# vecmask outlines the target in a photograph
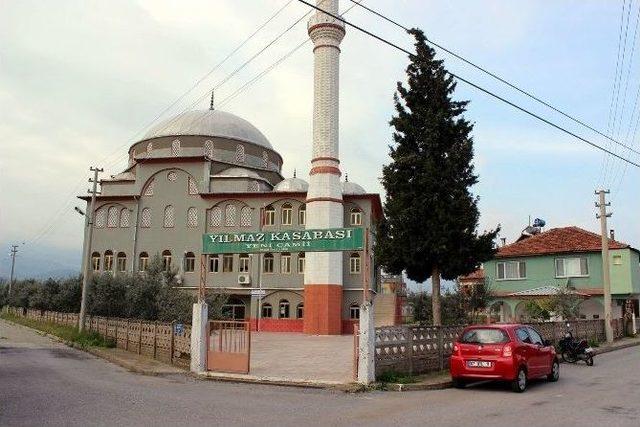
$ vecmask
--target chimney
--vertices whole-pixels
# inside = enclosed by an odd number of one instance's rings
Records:
[[[506,237],[503,237],[499,240],[501,240],[501,245],[504,246],[506,245]]]
[[[610,240],[615,240],[615,231],[616,230],[612,229],[610,231]]]

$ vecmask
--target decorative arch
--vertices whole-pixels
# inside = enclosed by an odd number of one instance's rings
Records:
[[[167,167],[159,170],[152,174],[145,182],[142,187],[141,196],[152,196],[154,192],[154,189],[156,178],[159,174],[168,174],[169,172],[173,172],[177,173],[180,172],[186,174],[188,178],[192,178],[195,182],[195,177],[190,173],[182,168],[176,167]]]

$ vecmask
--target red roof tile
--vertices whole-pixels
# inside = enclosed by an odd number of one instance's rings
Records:
[[[462,282],[474,282],[482,280],[485,276],[484,269],[478,269],[473,272],[469,274],[464,276],[460,276],[459,279]]]
[[[582,252],[596,252],[601,251],[601,235],[573,226],[569,227],[555,228],[508,245],[499,248],[496,258],[501,258],[551,254]],[[631,247],[627,244],[610,239],[609,244],[610,249],[622,249]]]

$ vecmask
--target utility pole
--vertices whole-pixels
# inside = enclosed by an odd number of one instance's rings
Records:
[[[84,256],[84,265],[82,289],[81,305],[79,317],[79,323],[78,328],[81,333],[84,329],[86,313],[88,286],[92,269],[91,268],[91,250],[92,242],[96,195],[100,193],[97,190],[98,178],[98,174],[104,170],[102,168],[90,167],[90,169],[94,174],[93,178],[88,179],[93,184],[91,189],[87,191],[91,196],[91,201],[90,208],[86,213],[86,225],[88,234],[87,239]]]
[[[9,298],[11,295],[12,288],[14,281],[14,275],[15,261],[18,250],[18,245],[12,245],[12,247],[11,252],[10,250],[12,260],[10,278],[7,297]]]
[[[605,332],[607,342],[613,342],[611,303],[610,264],[609,261],[609,242],[607,220],[612,214],[605,209],[611,204],[606,202],[605,197],[610,192],[607,190],[598,190],[595,194],[599,196],[599,201],[594,204],[599,209],[599,213],[595,215],[600,221],[601,228],[602,250],[603,280],[604,302]]]

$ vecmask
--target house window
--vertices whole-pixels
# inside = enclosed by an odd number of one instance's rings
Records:
[[[360,255],[356,253],[354,253],[350,255],[350,273],[353,274],[359,274],[361,271],[361,262]]]
[[[143,193],[144,196],[153,196],[154,190],[154,185],[155,181],[153,178],[147,185]]]
[[[262,317],[265,318],[271,318],[272,316],[272,305],[268,303],[266,303],[262,305]]]
[[[147,253],[146,252],[142,252],[139,256],[139,263],[138,270],[141,272],[145,271],[148,269],[148,265],[149,257]]]
[[[141,227],[143,228],[147,228],[151,227],[151,212],[150,208],[145,208],[142,210],[141,219]]]
[[[292,207],[290,204],[286,203],[282,206],[281,213],[281,224],[284,225],[291,225],[292,223]]]
[[[223,257],[223,272],[233,272],[233,254],[224,254]]]
[[[241,209],[240,220],[240,226],[245,227],[250,227],[251,225],[252,213],[252,209],[246,206]]]
[[[177,139],[173,141],[171,145],[171,155],[174,157],[176,157],[180,155],[180,141]]]
[[[175,214],[174,209],[172,205],[169,205],[165,207],[164,214],[164,227],[166,228],[170,228],[174,227],[175,221]]]
[[[106,210],[103,208],[96,211],[95,216],[95,220],[94,224],[95,228],[103,228],[105,225]]]
[[[286,300],[281,300],[279,303],[279,318],[289,318],[290,316],[290,305],[288,301]]]
[[[282,253],[281,256],[281,273],[283,274],[287,274],[291,273],[291,254],[289,253]]]
[[[189,177],[188,182],[188,194],[193,195],[197,195],[198,193],[198,187],[196,181],[191,177]]]
[[[581,277],[588,276],[588,261],[586,257],[573,257],[571,258],[556,258],[555,262],[556,268],[556,277],[562,278],[571,277]]]
[[[264,215],[264,225],[266,226],[270,226],[274,225],[275,221],[275,210],[272,206],[268,206],[265,208]]]
[[[620,255],[613,255],[613,264],[616,265],[622,265],[622,256]]]
[[[266,273],[273,273],[274,271],[274,257],[272,254],[268,253],[263,256],[263,272]]]
[[[249,271],[250,259],[248,254],[241,254],[239,260],[239,272],[242,273],[248,273]]]
[[[215,207],[213,208],[212,208],[209,214],[209,225],[212,227],[220,227],[222,224],[222,212],[220,207]]]
[[[209,270],[207,271],[214,273],[218,273],[220,270],[220,259],[218,255],[209,255]]]
[[[304,253],[300,253],[299,252],[297,265],[298,269],[298,273],[300,274],[304,274],[305,270],[306,262],[305,253],[303,252]]]
[[[196,228],[198,225],[198,219],[197,208],[193,207],[190,207],[187,212],[187,226],[190,228]]]
[[[245,161],[245,150],[243,145],[237,145],[235,159],[237,164],[238,163],[244,163]]]
[[[104,255],[104,270],[107,271],[112,271],[113,267],[113,253],[111,250],[107,250]]]
[[[526,263],[523,261],[508,261],[504,262],[498,262],[496,266],[497,270],[497,279],[499,280],[522,279],[526,278]]]
[[[101,257],[99,253],[98,252],[94,252],[93,251],[91,261],[92,259],[92,270],[95,272],[100,270],[100,259]]]
[[[225,213],[225,226],[231,227],[235,226],[236,220],[236,209],[235,205],[230,204],[226,206]]]
[[[354,320],[358,320],[359,319],[360,309],[359,305],[355,303],[354,303],[350,305],[350,319]]]
[[[304,305],[303,303],[299,303],[296,308],[296,318],[301,319],[303,318],[304,312]]]
[[[119,223],[119,210],[116,206],[112,206],[108,208],[107,221],[107,227],[109,228],[113,228],[118,227]]]
[[[355,208],[351,210],[350,215],[350,225],[354,226],[358,226],[362,225],[362,213],[359,209]]]
[[[126,254],[123,252],[119,252],[117,255],[116,264],[118,273],[119,272],[125,272],[126,270]]]
[[[195,268],[195,256],[193,252],[188,252],[185,256],[184,267],[184,271],[187,272],[194,272]]]
[[[171,253],[169,250],[165,250],[162,252],[163,264],[163,270],[168,272],[168,270],[169,272],[171,267],[172,257]]]
[[[301,205],[301,206],[298,211],[298,224],[301,225],[306,225],[306,205]]]
[[[122,208],[120,214],[120,226],[121,228],[125,228],[129,227],[130,223],[130,211],[126,208]]]

